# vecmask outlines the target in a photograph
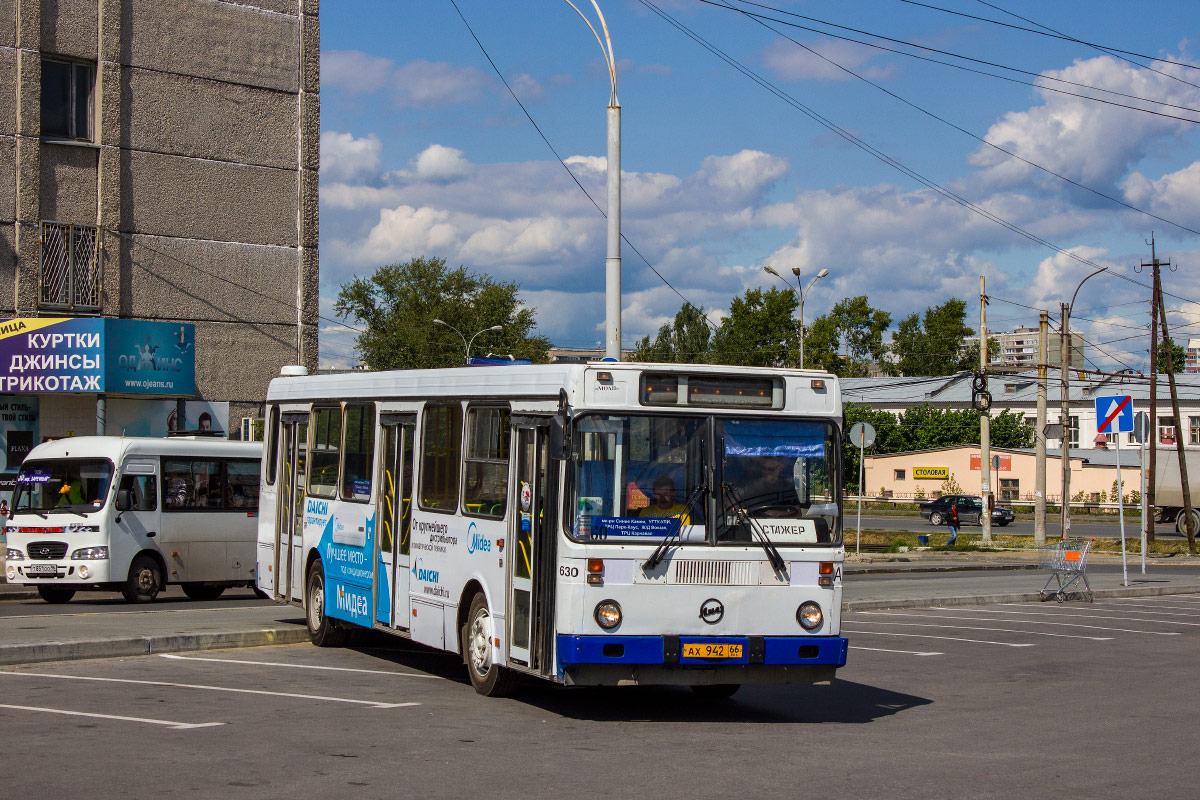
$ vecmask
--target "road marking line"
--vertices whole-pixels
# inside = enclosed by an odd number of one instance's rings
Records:
[[[987,644],[1012,647],[1032,647],[1037,645],[1031,643],[1007,643],[982,640],[977,640],[958,637],[953,637],[924,634],[912,634],[888,632],[868,631],[849,631],[843,627],[842,632],[866,635],[895,636],[899,637],[922,638],[926,638]]]
[[[975,626],[947,625],[940,625],[929,623],[891,622],[878,622],[866,620],[859,620],[860,623],[876,625],[900,625],[916,627],[924,627],[1005,632],[1020,634],[1082,639],[1097,641],[1111,641],[1113,637],[1100,637],[1025,630]]]
[[[165,720],[95,713],[45,707],[41,707],[6,704],[0,704],[0,708],[83,717],[143,723],[163,726],[176,730],[181,730],[220,726],[226,725],[226,722],[187,723]]]
[[[1156,608],[1181,608],[1179,607],[1146,607],[1139,605],[1128,606],[1123,603],[1116,604],[1106,604],[1105,608],[1118,610],[1123,609],[1140,613],[1150,613],[1163,616],[1196,618],[1200,617],[1200,608],[1192,613],[1180,613],[1176,611],[1160,611]]]
[[[1047,625],[1075,627],[1105,631],[1136,633],[1149,635],[1180,636],[1180,632],[1169,632],[1147,631],[1090,625],[1079,623],[1057,622],[1048,622],[1037,620],[1020,620],[1031,625]],[[863,614],[944,619],[959,619],[975,621],[993,621],[992,618],[982,618],[944,614],[928,614],[897,612],[857,612]]]
[[[903,654],[908,654],[916,656],[939,656],[945,654],[940,652],[933,652],[911,651],[877,648],[864,647],[852,645],[849,649],[858,650],[880,652]]]
[[[1068,617],[1076,616],[1087,619],[1118,619],[1128,621],[1136,621],[1160,624],[1181,625],[1193,627],[1200,627],[1200,622],[1194,623],[1169,620],[1134,618],[1122,615],[1108,614],[1098,614],[1071,612],[1019,611],[1006,611],[991,609],[980,609],[981,613],[1002,614],[1025,614],[1033,616]]]
[[[216,612],[250,610],[258,608],[268,608],[272,606],[247,606],[245,607],[225,607],[209,609],[188,608],[168,609],[140,610],[109,611],[103,612],[79,612],[57,613],[47,612],[40,614],[14,615],[1,617],[0,620],[15,619],[35,619],[49,616],[56,617],[85,617],[110,615],[151,614],[198,612],[209,613]]]
[[[189,684],[170,682],[72,675],[32,672],[0,672],[3,676],[19,676],[85,681],[116,683],[191,689],[294,698],[363,705],[384,709],[396,708],[421,705],[415,702],[392,703],[327,696],[226,687],[197,684]]]
[[[244,665],[265,666],[289,668],[347,672],[440,680],[440,676],[383,670],[300,664],[291,664],[283,662],[263,662],[248,660],[187,656],[175,654],[157,654],[161,658],[177,660],[198,661]]]
[[[1156,603],[1152,600],[1142,600],[1135,598],[1124,598],[1118,603],[1105,603],[1104,608],[1120,608],[1130,606],[1146,613],[1169,613],[1156,611],[1159,609],[1167,609],[1175,611],[1193,612],[1186,614],[1169,614],[1173,616],[1200,616],[1200,605],[1169,605]]]

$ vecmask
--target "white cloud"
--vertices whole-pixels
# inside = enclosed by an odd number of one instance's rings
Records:
[[[472,101],[479,98],[488,81],[483,73],[472,67],[461,67],[445,62],[431,62],[423,60],[417,60],[408,63],[392,72],[391,80],[395,101],[401,106],[418,106],[423,107],[447,105]]]
[[[1180,170],[1153,181],[1138,173],[1134,173],[1127,178],[1123,186],[1128,202],[1141,208],[1145,208],[1161,216],[1192,228],[1200,228],[1200,160]]]
[[[985,139],[1028,160],[1091,187],[1103,190],[1117,184],[1127,168],[1148,154],[1158,143],[1175,139],[1192,128],[1188,122],[1132,111],[1040,88],[1042,104],[1028,110],[1006,114],[988,130]],[[1200,106],[1200,88],[1104,56],[1077,62],[1063,70],[1047,71],[1045,75],[1086,85],[1182,106]],[[986,146],[976,151],[969,161],[981,169],[988,180],[999,185],[1008,185],[1032,179],[1061,190],[1061,184],[1026,164]],[[1161,71],[1182,78],[1184,68],[1162,65]],[[1177,115],[1177,110],[1150,104],[1149,109]]]
[[[746,199],[761,193],[789,172],[790,165],[787,159],[754,150],[743,150],[731,156],[708,156],[702,163],[699,176],[714,191],[724,193],[728,198]]]
[[[891,73],[891,69],[866,66],[879,52],[871,48],[849,42],[834,40],[809,41],[804,43],[807,50],[789,41],[777,40],[766,48],[763,55],[764,66],[785,80],[828,80],[841,81],[855,79],[847,70],[851,70],[867,78],[876,79],[888,77]],[[837,65],[847,68],[841,70]]]
[[[351,134],[332,131],[323,131],[320,135],[320,158],[321,178],[336,182],[346,182],[375,177],[379,174],[382,143],[373,133],[364,138],[356,138]]]
[[[327,50],[321,52],[321,81],[323,88],[337,88],[351,95],[371,94],[386,86],[395,68],[394,62],[389,59],[371,56],[359,51],[347,51]]]
[[[393,209],[381,209],[379,221],[371,230],[364,241],[355,249],[359,262],[375,266],[405,261],[415,257],[444,253],[453,246],[461,234],[452,219],[451,213],[445,210],[426,207],[416,208],[404,205]]]
[[[460,178],[468,174],[470,166],[461,150],[433,144],[420,153],[414,161],[414,170],[416,179],[434,181],[446,181]]]

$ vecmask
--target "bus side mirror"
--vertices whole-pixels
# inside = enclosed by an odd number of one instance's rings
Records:
[[[566,427],[563,418],[557,415],[551,419],[549,448],[550,456],[553,460],[563,461],[570,459],[569,442],[569,437],[566,432]]]
[[[116,511],[123,512],[130,510],[133,506],[132,490],[126,489],[122,489],[117,492],[115,503]]]

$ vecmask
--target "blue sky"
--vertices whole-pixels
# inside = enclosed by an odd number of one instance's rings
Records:
[[[977,309],[979,275],[988,276],[990,330],[1037,323],[1037,308],[1056,310],[1095,263],[1111,270],[1087,283],[1076,302],[1075,323],[1089,339],[1088,357],[1100,368],[1146,367],[1149,273],[1135,274],[1153,231],[1160,255],[1180,268],[1164,275],[1177,341],[1200,333],[1200,234],[1200,185],[1200,46],[1185,37],[1200,21],[1196,0],[1159,0],[1152,11],[1121,0],[929,0],[771,0],[757,4],[725,0],[599,0],[612,38],[623,119],[622,232],[662,277],[627,246],[623,247],[623,335],[627,347],[674,316],[685,297],[718,320],[733,297],[754,286],[781,286],[762,266],[811,275],[830,269],[805,302],[809,321],[845,296],[864,294],[896,320],[956,295]],[[605,114],[610,88],[599,45],[565,0],[376,2],[353,1],[322,6],[321,361],[326,367],[356,364],[352,330],[334,320],[333,302],[342,283],[387,264],[430,255],[521,285],[523,301],[536,311],[539,331],[561,346],[589,347],[603,344],[605,221],[544,142],[490,65],[489,57],[578,181],[604,208]],[[672,25],[683,26],[770,86],[766,89]],[[908,168],[907,175],[836,133],[841,130]],[[923,184],[933,184],[1010,225],[1015,231]],[[575,4],[595,22],[589,0]],[[1128,51],[1124,58],[1091,45]]]

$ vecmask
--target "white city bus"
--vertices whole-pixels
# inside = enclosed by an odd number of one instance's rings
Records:
[[[7,527],[7,583],[36,586],[42,598],[51,603],[67,603],[79,589],[119,590],[129,602],[152,601],[167,584],[179,584],[192,599],[215,599],[229,586],[254,586],[256,522],[262,445],[202,437],[144,438],[95,436],[54,440],[34,447],[21,465]]]
[[[744,683],[828,683],[846,658],[847,641],[839,635],[843,547],[841,529],[841,398],[836,377],[812,371],[599,362],[585,365],[508,366],[279,377],[270,383],[258,547],[258,587],[278,600],[304,607],[312,640],[319,646],[339,644],[354,626],[383,630],[462,655],[475,689],[488,696],[506,693],[523,673],[567,685],[690,684],[700,695],[727,695]]]

